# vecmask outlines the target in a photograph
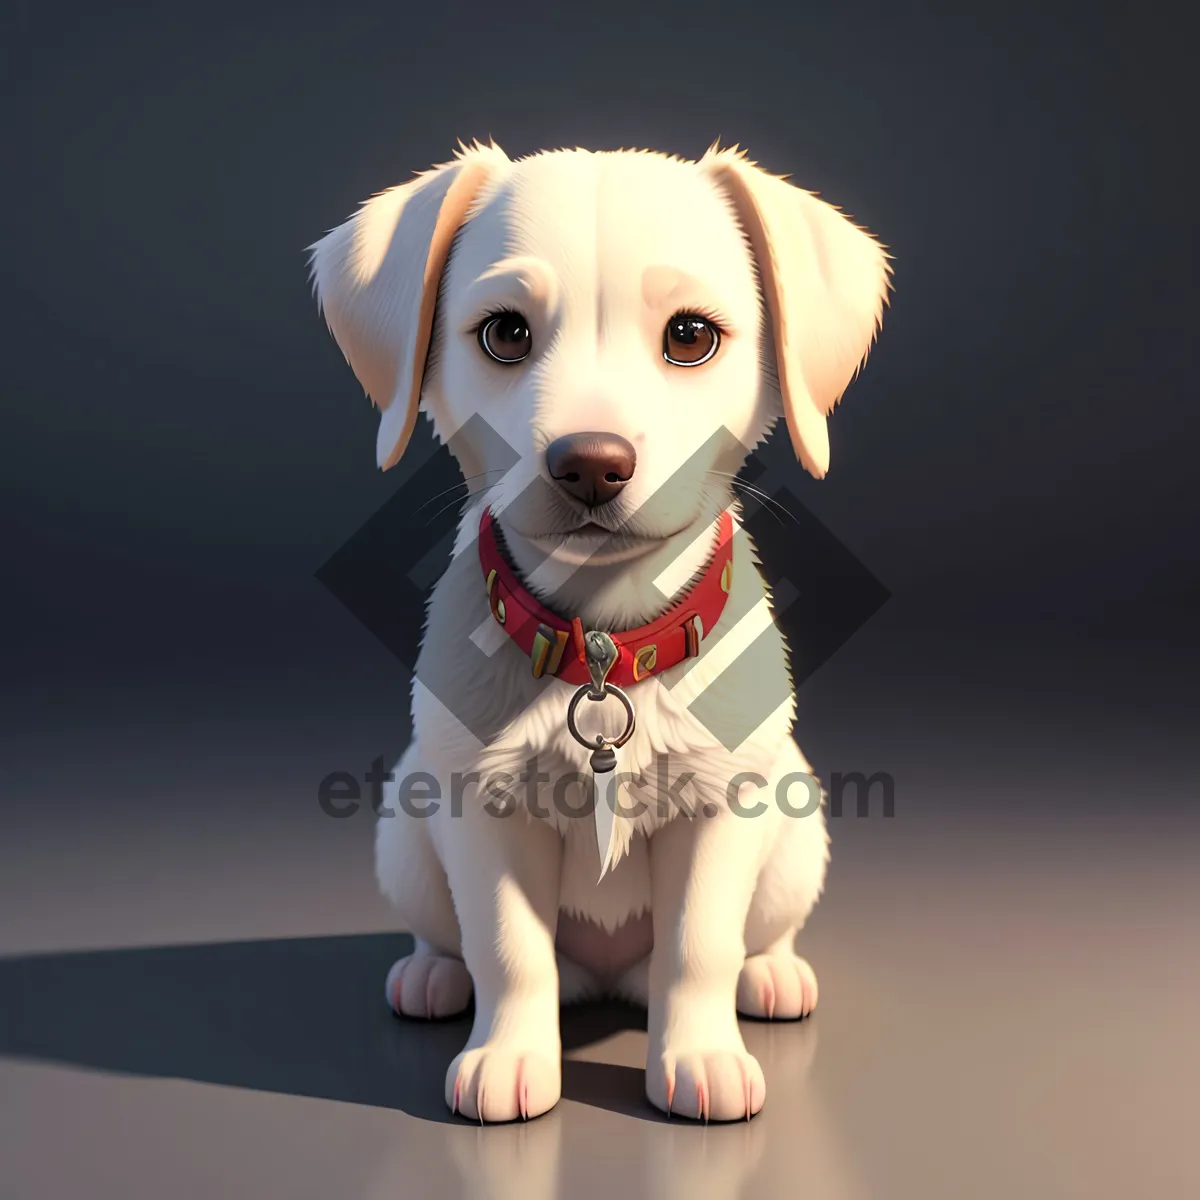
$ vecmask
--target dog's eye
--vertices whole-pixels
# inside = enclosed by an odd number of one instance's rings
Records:
[[[718,330],[709,320],[694,314],[681,313],[672,317],[664,329],[663,355],[667,362],[681,366],[695,366],[708,361],[714,356],[719,346],[720,338]]]
[[[487,318],[479,328],[478,336],[481,347],[490,358],[504,364],[514,364],[527,358],[531,351],[532,339],[528,323],[520,313],[513,311],[506,311]]]

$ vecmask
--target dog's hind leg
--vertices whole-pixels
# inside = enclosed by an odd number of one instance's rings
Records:
[[[385,996],[389,1005],[399,1016],[423,1019],[434,1019],[454,1016],[467,1010],[472,994],[472,981],[461,959],[440,953],[421,939],[417,939],[413,954],[397,960],[389,970],[385,983]]]
[[[745,935],[746,957],[737,984],[737,1010],[742,1015],[765,1019],[792,1020],[807,1016],[816,1007],[818,996],[817,978],[809,962],[795,953],[795,939],[823,889],[828,857],[828,835],[814,780],[805,797],[796,787],[797,796],[790,798],[774,845],[761,872],[747,918]],[[807,765],[796,751],[795,771],[807,774]]]
[[[817,978],[809,962],[794,952],[795,929],[791,929],[773,944],[760,953],[748,955],[740,972],[737,988],[737,1010],[741,1015],[773,1020],[793,1020],[807,1016],[815,1009],[818,996]]]
[[[376,873],[381,890],[398,911],[403,926],[415,936],[414,952],[394,963],[385,980],[386,1001],[398,1015],[416,1018],[440,1018],[456,1015],[469,1007],[473,984],[461,957],[461,938],[446,875],[427,831],[427,820],[407,814],[398,805],[396,788],[385,786],[376,835]],[[409,750],[393,773],[396,779],[418,769]]]

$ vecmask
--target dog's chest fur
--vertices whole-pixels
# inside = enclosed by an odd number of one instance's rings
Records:
[[[582,918],[611,933],[650,909],[649,836],[661,825],[706,804],[726,804],[729,781],[740,772],[761,770],[789,737],[794,711],[783,638],[771,624],[778,645],[760,660],[766,675],[760,685],[789,698],[732,752],[710,730],[712,712],[724,703],[734,712],[745,708],[744,695],[722,681],[720,664],[701,656],[627,689],[638,713],[635,734],[619,752],[617,773],[597,778],[599,804],[618,786],[619,807],[631,815],[614,815],[613,864],[601,877],[603,854],[581,780],[592,780],[588,751],[568,733],[564,715],[575,688],[556,679],[534,679],[528,658],[492,619],[477,558],[468,551],[456,556],[434,590],[413,689],[413,725],[422,760],[440,778],[477,771],[483,783],[465,794],[464,803],[496,803],[495,793],[485,791],[487,780],[508,776],[507,799],[520,810],[506,819],[551,821],[565,841],[559,909],[569,917]],[[735,557],[727,612],[709,636],[714,642],[767,591],[750,552]],[[586,730],[598,729],[611,736],[620,732],[625,717],[616,702],[588,707]],[[705,693],[706,723],[689,710],[700,693]],[[642,935],[630,926],[624,934],[633,941]],[[441,700],[453,696],[453,711]],[[535,771],[542,782],[528,783]],[[468,512],[463,524],[478,518]]]

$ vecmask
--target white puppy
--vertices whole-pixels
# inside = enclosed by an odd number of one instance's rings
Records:
[[[381,414],[377,453],[384,470],[400,459],[422,409],[457,458],[469,487],[453,562],[434,590],[413,690],[414,740],[397,768],[377,834],[378,881],[417,943],[386,979],[387,1000],[405,1017],[445,1017],[476,1003],[472,1035],[446,1077],[446,1102],[466,1116],[495,1122],[545,1113],[561,1096],[559,1001],[609,993],[648,1005],[647,1095],[660,1110],[708,1120],[747,1118],[765,1103],[764,1075],[742,1040],[736,1014],[787,1019],[807,1015],[817,1002],[816,976],[792,945],[823,886],[829,844],[817,788],[791,735],[794,712],[786,655],[730,486],[745,457],[783,415],[798,459],[817,478],[828,469],[827,416],[862,363],[879,327],[890,274],[884,249],[837,210],[732,152],[712,149],[697,163],[645,152],[554,151],[511,162],[498,147],[473,144],[450,162],[374,197],[311,249],[315,288],[332,333]]]

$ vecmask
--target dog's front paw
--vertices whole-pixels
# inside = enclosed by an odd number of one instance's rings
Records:
[[[743,1048],[675,1052],[668,1050],[651,1057],[646,1069],[646,1091],[651,1103],[669,1115],[709,1121],[747,1120],[762,1109],[765,1099],[765,1082],[759,1062]]]
[[[536,1049],[490,1043],[478,1048],[464,1050],[451,1064],[446,1077],[446,1101],[451,1110],[468,1118],[488,1122],[502,1122],[537,1117],[555,1106],[561,1096],[561,1058]]]
[[[386,1001],[399,1016],[423,1019],[449,1018],[462,1013],[469,1005],[473,990],[471,978],[463,962],[457,958],[427,953],[418,953],[398,960],[389,971],[385,985]]]
[[[737,1011],[744,1016],[776,1020],[793,1020],[808,1016],[816,1007],[818,996],[817,978],[808,961],[790,952],[783,954],[761,954],[746,958],[739,977],[737,989]]]

